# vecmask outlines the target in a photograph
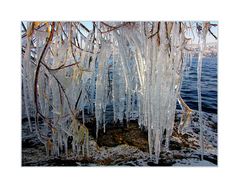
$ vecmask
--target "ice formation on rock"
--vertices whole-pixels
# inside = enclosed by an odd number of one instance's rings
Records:
[[[39,138],[46,147],[47,154],[58,156],[64,154],[69,155],[67,148],[72,147],[72,153],[76,156],[80,154],[89,154],[88,147],[89,132],[85,125],[88,116],[93,113],[96,119],[96,139],[100,128],[106,130],[110,123],[107,117],[107,108],[112,107],[113,113],[113,121],[122,123],[125,119],[127,123],[132,119],[137,119],[139,127],[147,129],[150,156],[155,158],[157,163],[162,149],[169,150],[170,135],[172,135],[177,99],[180,103],[180,91],[183,72],[185,68],[185,58],[190,58],[185,49],[188,39],[184,37],[189,23],[172,22],[93,22],[91,30],[79,22],[57,22],[55,24],[34,22],[27,25],[26,34],[23,38],[23,44],[22,75],[24,103],[30,129],[33,123],[29,118],[35,116],[35,130]],[[200,78],[202,55],[204,42],[200,42],[199,69],[198,67],[199,79],[198,85],[200,97]],[[200,34],[200,41],[205,41],[205,26]],[[71,146],[67,146],[71,138]],[[38,124],[41,119],[44,124]]]

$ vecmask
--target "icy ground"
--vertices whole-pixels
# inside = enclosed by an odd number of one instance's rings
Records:
[[[204,144],[205,148],[204,159],[202,162],[200,159],[199,144],[199,134],[198,115],[195,111],[192,116],[191,125],[183,129],[183,133],[178,133],[176,127],[175,129],[170,144],[170,149],[168,152],[164,151],[161,152],[161,158],[158,164],[155,164],[153,159],[150,160],[149,153],[141,150],[138,147],[126,144],[117,145],[116,147],[99,146],[94,139],[90,137],[89,147],[90,155],[87,157],[75,157],[70,155],[66,158],[52,158],[54,157],[46,158],[45,149],[34,136],[28,136],[28,132],[25,123],[23,124],[22,139],[22,165],[25,166],[217,166],[217,115],[207,113],[203,113],[204,137]],[[180,113],[178,110],[176,117],[176,122],[179,122]]]

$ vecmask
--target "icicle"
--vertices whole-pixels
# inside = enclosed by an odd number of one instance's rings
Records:
[[[32,132],[32,125],[30,117],[30,110],[32,105],[33,100],[32,89],[33,85],[30,85],[31,80],[32,76],[31,73],[32,73],[31,71],[29,75],[29,69],[28,69],[30,65],[31,53],[31,38],[29,37],[27,37],[27,42],[24,56],[23,57],[23,86],[24,104],[28,120],[29,126],[30,131]],[[27,97],[28,95],[28,99]]]
[[[83,106],[82,113],[82,117],[83,123],[85,126],[85,119],[84,112],[84,108]]]
[[[65,153],[66,159],[68,156],[68,142],[67,144],[68,137],[65,135],[64,134],[63,140]]]
[[[39,105],[41,113],[47,118],[51,119],[52,126],[57,130],[52,135],[49,131],[49,127],[45,124],[36,132],[40,140],[47,145],[41,137],[40,133],[49,136],[52,142],[54,155],[60,155],[64,150],[66,156],[70,155],[67,149],[67,140],[69,136],[73,136],[72,147],[73,155],[84,154],[89,155],[89,134],[85,124],[88,120],[87,114],[94,113],[96,121],[96,139],[100,128],[106,131],[106,125],[110,126],[107,116],[109,107],[113,105],[114,123],[118,122],[122,123],[126,119],[127,123],[132,119],[137,119],[140,128],[148,130],[149,155],[158,163],[161,151],[168,151],[171,137],[173,130],[176,106],[176,102],[180,97],[179,93],[181,88],[183,71],[192,57],[190,53],[184,56],[184,48],[186,44],[184,23],[176,22],[136,22],[134,23],[127,23],[123,26],[108,32],[101,32],[110,29],[104,24],[96,23],[98,28],[89,32],[86,37],[70,29],[76,29],[77,24],[67,23],[61,24],[55,33],[51,46],[43,59],[39,75]],[[34,99],[33,82],[35,66],[31,61],[38,61],[49,32],[37,30],[32,37],[27,37],[25,52],[23,59],[23,75],[27,79],[23,83],[24,102],[29,123]],[[203,157],[203,129],[201,117],[201,88],[200,84],[203,49],[205,45],[206,25],[200,35],[200,51],[198,63],[198,86],[200,137],[200,143]],[[180,126],[182,130],[190,121],[190,110],[186,110],[182,117]],[[77,113],[82,110],[83,125],[77,121]],[[121,23],[110,22],[111,29]],[[31,42],[37,47],[31,50]],[[84,114],[86,109],[88,113]]]
[[[203,22],[203,27],[202,32],[199,28],[199,25],[198,25],[199,45],[200,50],[198,56],[197,74],[197,81],[198,99],[198,109],[199,117],[200,135],[200,140],[201,156],[201,160],[203,160],[204,150],[203,132],[202,115],[202,111],[201,102],[202,104],[201,97],[201,80],[202,66],[203,56],[206,40],[206,35],[207,29],[206,31],[206,26]]]
[[[24,106],[25,108],[28,121],[30,132],[32,132],[32,126],[30,116],[29,110],[29,106],[28,102],[29,104],[27,97],[27,95],[28,91],[27,93],[26,82],[24,78],[23,80],[23,89],[24,101],[23,99],[24,103]]]

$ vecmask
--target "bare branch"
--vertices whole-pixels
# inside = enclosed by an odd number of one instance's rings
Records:
[[[218,39],[216,35],[210,30],[210,27],[208,30],[211,35],[217,40]]]

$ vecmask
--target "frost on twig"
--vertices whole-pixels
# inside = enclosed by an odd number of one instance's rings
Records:
[[[192,52],[185,50],[189,40],[185,35],[189,23],[179,22],[94,22],[90,23],[78,22],[30,22],[23,25],[22,43],[23,61],[23,79],[23,89],[24,103],[29,122],[29,127],[33,128],[30,121],[31,114],[30,110],[34,108],[37,134],[46,147],[47,154],[57,156],[63,155],[68,156],[70,151],[76,156],[80,154],[89,155],[88,146],[89,131],[85,125],[86,117],[92,115],[96,118],[96,139],[100,128],[107,132],[107,127],[114,122],[128,122],[133,119],[138,121],[139,127],[147,129],[148,134],[149,154],[157,163],[162,150],[168,151],[170,139],[173,131],[175,113],[177,99],[182,105],[185,111],[180,125],[181,129],[190,121],[191,110],[183,101],[180,96],[180,91],[183,73],[185,68],[185,55]],[[211,33],[209,25],[205,27],[198,24],[197,27],[200,38],[200,55],[203,51],[204,40],[207,30]],[[108,118],[109,110],[113,111],[113,119]],[[201,62],[202,54],[199,58],[199,70]],[[43,124],[39,124],[39,118],[43,120]],[[198,83],[200,95],[200,81]]]

